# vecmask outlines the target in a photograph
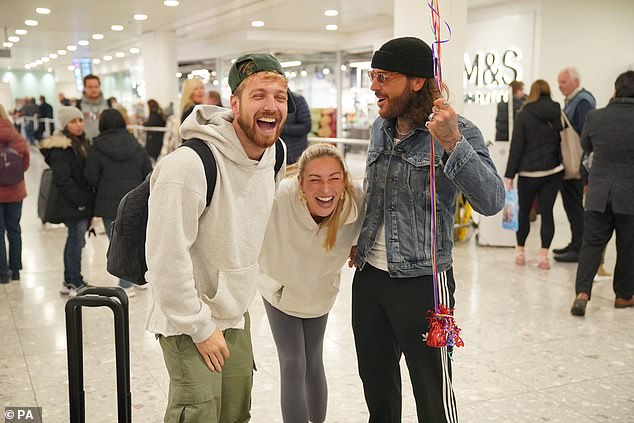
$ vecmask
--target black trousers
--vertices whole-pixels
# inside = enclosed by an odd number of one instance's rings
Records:
[[[573,249],[577,251],[580,250],[583,237],[584,227],[583,191],[583,183],[581,179],[573,179],[571,180],[563,180],[561,187],[562,202],[569,222],[572,235],[571,244]]]
[[[518,190],[519,210],[518,219],[519,227],[516,233],[517,246],[524,246],[528,235],[530,231],[530,224],[529,217],[531,209],[537,197],[541,219],[540,235],[542,248],[549,248],[555,232],[553,213],[553,208],[563,175],[563,171],[559,173],[543,177],[534,178],[520,176],[518,179]]]
[[[613,233],[616,232],[616,243],[617,257],[613,279],[613,286],[616,297],[628,300],[634,295],[634,215],[617,214],[613,212],[611,203],[609,201],[604,212],[585,211],[585,228],[576,277],[576,293],[585,292],[590,296],[594,277],[601,262],[603,252]]]
[[[369,423],[401,423],[401,377],[399,361],[405,355],[417,408],[418,421],[428,423],[452,423],[458,421],[456,404],[451,382],[451,368],[447,348],[428,347],[423,336],[428,332],[427,311],[434,309],[434,300],[432,276],[408,278],[391,278],[387,272],[376,269],[366,263],[365,268],[355,273],[352,290],[352,322],[360,376],[363,383],[365,399],[370,413]],[[453,307],[455,286],[452,269],[439,274],[439,302]]]

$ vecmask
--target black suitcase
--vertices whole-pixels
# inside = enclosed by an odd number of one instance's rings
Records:
[[[62,218],[57,211],[57,201],[59,194],[57,188],[53,182],[53,171],[49,168],[43,170],[41,177],[38,198],[38,202],[37,206],[38,216],[41,219],[42,223],[62,223]]]
[[[118,423],[132,423],[131,412],[132,406],[130,387],[129,323],[128,302],[127,296],[122,288],[92,287],[82,289],[75,297],[68,299],[65,307],[69,389],[70,423],[85,423],[85,397],[83,371],[82,307],[109,307],[113,313],[114,319],[116,361],[118,419]]]

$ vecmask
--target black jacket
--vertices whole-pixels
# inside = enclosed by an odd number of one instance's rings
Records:
[[[605,212],[606,203],[611,202],[613,213],[634,215],[634,98],[626,97],[620,97],[611,100],[607,107],[591,112],[587,114],[581,137],[581,144],[585,151],[594,153],[590,171],[588,189],[585,206],[586,211]]]
[[[40,149],[47,163],[53,171],[53,182],[57,188],[59,193],[56,206],[57,214],[64,222],[72,223],[92,216],[93,195],[92,190],[84,175],[84,161],[73,149],[71,139],[61,132],[57,132],[52,136],[42,141],[40,145]],[[90,157],[90,147],[86,145]]]
[[[287,164],[295,163],[299,158],[308,145],[307,135],[311,132],[312,124],[312,120],[310,110],[304,97],[298,94],[290,93],[293,97],[296,107],[296,112],[288,114],[287,119],[281,133],[281,137],[287,146]]]
[[[541,171],[553,169],[561,164],[560,136],[561,126],[561,112],[560,105],[552,100],[549,96],[543,95],[536,102],[528,103],[518,112],[515,122],[508,161],[505,174],[505,178],[512,178],[521,171]]]
[[[496,130],[495,141],[509,141],[509,125],[508,102],[500,102],[498,104],[496,120]],[[517,98],[513,97],[513,118],[516,118],[517,113],[524,103],[526,98]]]
[[[148,131],[146,137],[146,150],[149,156],[156,160],[160,154],[163,144],[163,139],[166,132]],[[144,126],[149,127],[165,127],[166,123],[165,119],[155,112],[149,114],[148,120],[144,124]]]
[[[113,129],[101,133],[93,142],[93,147],[86,163],[85,174],[87,180],[90,185],[96,188],[94,215],[102,217],[115,217],[118,205],[123,196],[145,179],[146,175],[152,170],[148,155],[136,139],[124,129]]]

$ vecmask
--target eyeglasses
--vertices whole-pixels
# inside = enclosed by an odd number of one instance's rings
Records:
[[[368,71],[368,76],[371,84],[375,79],[379,82],[378,83],[382,85],[383,84],[388,80],[396,75],[396,73],[392,72],[379,72],[371,70]]]

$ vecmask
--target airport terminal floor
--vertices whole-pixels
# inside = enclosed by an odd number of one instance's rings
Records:
[[[461,422],[634,422],[634,309],[615,310],[611,281],[596,282],[585,318],[574,317],[569,312],[574,294],[575,264],[553,262],[551,270],[539,270],[534,264],[538,249],[538,226],[535,222],[527,244],[528,266],[515,266],[513,248],[478,247],[474,238],[455,245],[456,318],[466,345],[454,352],[453,381]],[[3,345],[0,349],[0,403],[5,406],[40,406],[44,423],[68,422],[68,384],[64,308],[66,298],[58,293],[62,280],[62,252],[66,234],[64,225],[42,225],[35,214],[40,173],[45,166],[39,153],[32,149],[32,166],[26,175],[29,195],[24,203],[22,220],[24,268],[20,280],[0,286],[0,331]],[[341,292],[328,319],[324,355],[329,388],[327,423],[358,423],[366,421],[368,415],[358,374],[350,319],[352,269],[344,268]],[[168,378],[158,341],[144,330],[145,315],[151,294],[151,287],[130,299],[131,378],[134,423],[154,423],[162,421],[168,393]],[[87,422],[95,423],[116,421],[116,386],[112,313],[103,309],[84,310],[84,368]],[[279,370],[276,351],[261,299],[257,298],[250,310],[256,366],[251,421],[255,423],[281,423],[279,403]],[[97,238],[88,238],[83,258],[83,273],[89,283],[99,286],[115,286],[117,281],[105,272],[106,237],[100,225]],[[403,360],[403,422],[417,422],[406,366]],[[560,200],[555,204],[556,232],[553,247],[564,246],[570,236]],[[364,156],[348,155],[352,171],[358,177],[363,174]],[[607,248],[606,268],[613,270],[615,251],[613,240]]]

